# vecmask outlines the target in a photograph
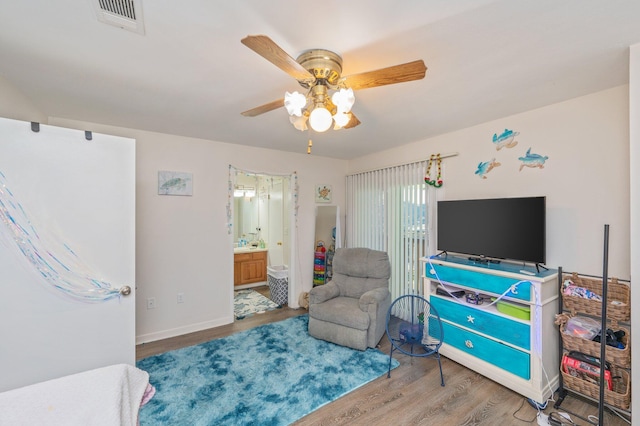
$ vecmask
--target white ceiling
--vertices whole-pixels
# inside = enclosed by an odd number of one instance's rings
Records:
[[[355,128],[312,135],[314,155],[348,159],[627,83],[628,79],[628,46],[640,41],[640,1],[634,0],[466,0],[340,1],[230,0],[142,0],[144,36],[97,21],[91,0],[1,0],[0,5],[0,75],[25,94],[45,115],[281,150],[305,153],[309,134],[293,129],[283,108],[252,118],[240,116],[240,112],[283,97],[285,91],[301,90],[295,80],[239,42],[245,35],[266,34],[294,58],[305,49],[325,48],[343,55],[343,76],[422,59],[429,69],[424,80],[357,91],[353,111],[363,124]]]

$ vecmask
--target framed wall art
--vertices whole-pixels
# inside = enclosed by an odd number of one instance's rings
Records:
[[[192,196],[193,192],[193,177],[192,173],[169,171],[158,171],[158,195],[165,195]]]
[[[330,203],[332,199],[332,189],[330,185],[317,185],[315,192],[315,199],[316,203]]]

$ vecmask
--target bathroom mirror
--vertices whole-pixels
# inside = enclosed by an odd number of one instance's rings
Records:
[[[256,228],[260,227],[259,218],[259,201],[257,197],[246,197],[234,197],[234,208],[238,219],[236,222],[237,226],[235,226],[234,239],[236,241],[242,237],[251,240],[252,233],[256,233]]]
[[[240,238],[244,238],[248,240],[252,240],[257,228],[260,228],[260,204],[258,194],[258,182],[256,176],[238,175],[234,190],[234,222],[237,226],[234,226],[234,239],[236,242]]]

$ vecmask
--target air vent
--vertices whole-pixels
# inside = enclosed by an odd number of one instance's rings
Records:
[[[142,15],[142,7],[141,0],[91,0],[98,20],[101,22],[141,34],[145,33]]]

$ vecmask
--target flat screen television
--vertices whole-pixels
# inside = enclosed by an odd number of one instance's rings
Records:
[[[439,201],[437,207],[437,247],[439,251],[463,254],[474,258],[491,260],[502,259],[540,264],[545,264],[546,202],[545,196],[537,197],[482,199]]]

